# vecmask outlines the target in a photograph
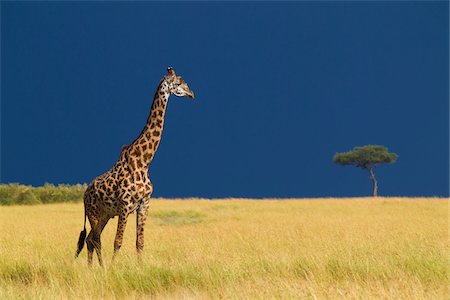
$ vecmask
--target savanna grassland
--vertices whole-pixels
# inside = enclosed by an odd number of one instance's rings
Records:
[[[111,261],[117,218],[110,221],[101,237],[106,267],[101,269],[96,263],[91,270],[86,263],[86,247],[76,261],[74,255],[79,233],[83,226],[83,207],[81,203],[72,203],[23,206],[0,206],[0,299],[33,298],[55,299],[66,298],[208,298],[262,299],[269,298],[299,298],[322,299],[338,298],[441,299],[448,299],[449,273],[448,240],[448,199],[428,198],[354,198],[348,199],[283,200],[153,200],[146,232],[145,255],[140,263],[135,257],[135,215],[130,215],[122,249],[113,265]]]

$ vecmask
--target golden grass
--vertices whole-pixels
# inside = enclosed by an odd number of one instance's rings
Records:
[[[96,265],[90,270],[86,265],[86,248],[76,261],[73,257],[79,233],[82,228],[83,214],[82,204],[64,204],[0,207],[0,299],[33,298],[160,298],[164,299],[249,298],[366,299],[370,298],[397,299],[448,299],[449,270],[448,243],[448,199],[430,198],[354,198],[348,199],[284,200],[153,200],[149,222],[146,227],[146,240],[145,253],[141,264],[135,258],[135,215],[130,216],[122,249],[115,263],[111,264],[112,250],[117,218],[110,221],[102,236],[103,250],[107,267],[103,269]]]

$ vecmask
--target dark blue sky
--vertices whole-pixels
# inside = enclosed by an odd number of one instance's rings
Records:
[[[331,162],[335,152],[346,151],[358,145],[381,144],[400,155],[397,164],[377,168],[381,195],[402,196],[448,196],[449,172],[449,103],[449,33],[448,2],[286,2],[282,3],[160,2],[1,2],[1,181],[40,185],[44,183],[83,183],[108,170],[118,158],[122,145],[130,143],[140,132],[147,118],[155,88],[171,64],[197,94],[194,102],[172,96],[169,102],[162,142],[149,171],[155,187],[154,196],[175,197],[283,197],[358,196],[371,194],[371,184],[366,173],[353,167],[340,167]]]

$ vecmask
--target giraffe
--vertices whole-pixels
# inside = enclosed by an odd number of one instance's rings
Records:
[[[144,229],[148,213],[150,197],[153,191],[153,186],[148,175],[148,167],[154,156],[160,142],[164,121],[166,107],[170,95],[183,96],[194,99],[194,93],[180,76],[177,76],[173,68],[169,67],[168,74],[162,78],[156,91],[146,125],[138,137],[129,145],[122,147],[120,157],[112,168],[107,172],[95,178],[88,186],[84,194],[84,228],[80,234],[75,258],[79,255],[83,248],[85,240],[88,251],[88,265],[92,265],[94,248],[100,265],[103,266],[100,235],[110,219],[118,215],[118,225],[114,243],[114,258],[121,247],[128,216],[132,212],[136,211],[136,248],[140,258],[144,247]],[[91,225],[91,230],[86,238],[86,217]]]

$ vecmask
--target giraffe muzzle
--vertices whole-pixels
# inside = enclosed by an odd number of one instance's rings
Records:
[[[190,91],[188,95],[187,93],[187,97],[191,99],[195,99],[195,96],[193,91]]]

